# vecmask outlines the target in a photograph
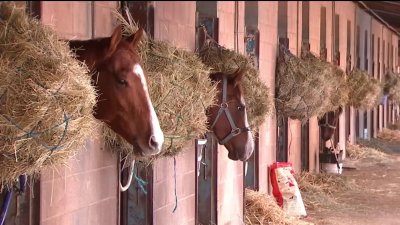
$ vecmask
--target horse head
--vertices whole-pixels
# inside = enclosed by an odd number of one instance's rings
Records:
[[[232,160],[238,160],[245,161],[252,155],[254,148],[253,137],[250,131],[247,117],[246,106],[242,93],[243,93],[241,83],[243,75],[243,71],[238,71],[232,75],[228,75],[221,73],[216,73],[210,74],[210,77],[213,82],[219,82],[217,87],[219,91],[217,105],[213,106],[208,109],[208,123],[211,124],[211,128],[218,140],[220,144],[225,146],[228,151],[228,157]]]
[[[70,47],[76,49],[77,58],[86,63],[91,71],[93,83],[98,91],[99,96],[96,107],[94,111],[94,116],[98,119],[108,124],[110,128],[136,147],[135,155],[142,156],[153,155],[160,152],[164,140],[164,136],[160,126],[159,121],[152,104],[148,90],[146,77],[140,63],[140,58],[137,51],[138,45],[143,36],[143,30],[139,29],[135,34],[125,38],[122,35],[122,27],[118,26],[109,38],[101,38],[83,41],[75,40],[70,42]]]
[[[328,112],[324,114],[324,116],[320,119],[318,121],[318,125],[319,123],[321,133],[320,134],[322,140],[327,141],[332,138],[339,121],[339,117],[343,111],[342,107],[339,107],[337,110]]]

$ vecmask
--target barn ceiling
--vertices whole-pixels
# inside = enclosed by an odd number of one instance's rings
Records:
[[[377,15],[381,18],[388,24],[394,28],[399,34],[400,32],[400,2],[398,1],[358,1],[359,5],[363,8],[364,8],[363,3]]]

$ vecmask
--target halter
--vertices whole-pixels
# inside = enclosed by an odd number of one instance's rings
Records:
[[[250,127],[238,128],[236,125],[230,113],[228,108],[227,95],[227,77],[223,75],[223,85],[222,94],[223,94],[222,98],[222,102],[219,109],[217,116],[213,123],[211,127],[212,130],[216,124],[216,123],[222,114],[225,113],[231,127],[231,132],[224,137],[222,141],[219,141],[219,144],[222,145],[226,144],[229,140],[238,135],[242,133],[250,131]]]
[[[325,123],[323,124],[319,124],[320,127],[327,127],[332,129],[336,129],[336,125],[331,125],[328,123],[329,115],[330,114],[326,114],[325,121]],[[338,122],[334,120],[334,124],[336,122]]]
[[[336,149],[332,139],[332,136],[330,139],[331,145],[331,149],[335,150],[333,152],[333,153],[336,159],[337,169],[338,167],[338,172],[339,174],[340,167],[338,157],[335,151]],[[331,125],[328,123],[329,115],[330,114],[326,114],[325,120],[325,124],[319,124],[320,127],[327,127],[333,129],[335,133],[336,127],[337,126]],[[337,119],[336,121],[334,120],[335,125],[337,123]],[[336,113],[335,111],[334,115],[335,117],[335,113]]]

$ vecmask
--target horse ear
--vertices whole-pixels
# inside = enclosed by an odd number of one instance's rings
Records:
[[[110,47],[109,45],[108,55],[112,55],[116,49],[122,38],[122,25],[118,25],[114,30],[111,36]]]
[[[343,108],[340,106],[338,109],[338,114],[341,115],[343,111]]]
[[[233,81],[235,87],[240,84],[243,78],[244,74],[244,70],[243,70],[239,68],[234,74]]]
[[[139,30],[134,34],[127,38],[127,41],[131,43],[130,44],[132,48],[136,48],[139,43],[142,39],[144,34],[144,32],[143,28],[139,28]]]

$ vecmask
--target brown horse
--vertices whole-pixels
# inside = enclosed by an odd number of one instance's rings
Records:
[[[156,154],[160,152],[164,140],[164,136],[150,98],[145,76],[140,64],[137,47],[143,35],[142,29],[129,37],[125,38],[122,35],[122,27],[118,26],[113,32],[111,37],[86,40],[73,40],[69,42],[70,48],[76,50],[77,58],[81,61],[85,62],[89,68],[92,75],[92,81],[97,90],[99,97],[94,113],[96,118],[108,124],[112,130],[119,134],[131,144],[138,147],[134,155],[145,156]]]
[[[210,77],[213,82],[219,82],[217,87],[219,91],[217,105],[209,108],[207,112],[208,116],[208,123],[211,124],[211,127],[220,144],[225,146],[229,152],[228,157],[232,160],[237,160],[246,161],[251,155],[254,149],[253,137],[250,131],[247,119],[247,114],[244,100],[242,95],[243,91],[242,92],[241,82],[243,75],[243,71],[238,71],[231,76],[219,73],[210,74]]]
[[[326,113],[325,114],[322,118],[318,120],[318,125],[319,123],[321,133],[320,134],[322,140],[327,141],[331,139],[334,134],[335,130],[338,125],[339,120],[339,116],[340,116],[343,110],[340,106],[337,110]]]

